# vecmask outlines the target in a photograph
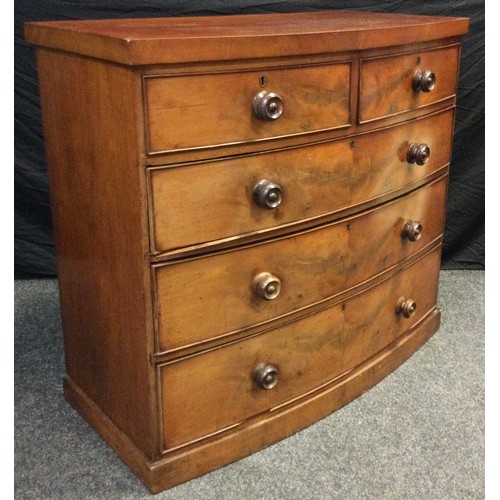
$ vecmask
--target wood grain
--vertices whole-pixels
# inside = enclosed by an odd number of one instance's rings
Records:
[[[409,53],[405,55],[391,56],[362,60],[360,73],[359,116],[359,122],[365,122],[404,112],[415,108],[422,107],[447,98],[456,93],[458,68],[460,55],[460,48],[459,43],[438,49]],[[416,69],[425,70],[429,69],[436,74],[436,84],[434,89],[428,93],[422,92],[414,92],[412,88],[412,79]]]
[[[440,258],[440,247],[391,279],[341,304],[269,332],[196,356],[161,367],[161,378],[165,449],[172,448],[241,422],[257,414],[283,404],[315,389],[358,366],[391,343],[435,308]],[[253,371],[259,363],[270,363],[279,369],[279,381],[274,389],[262,390],[252,380]],[[414,317],[404,318],[396,313],[396,305],[401,296],[413,298],[418,305]],[[185,414],[198,416],[193,419],[186,419]],[[182,403],[176,395],[182,393]]]
[[[158,351],[165,351],[234,332],[264,322],[318,302],[370,278],[409,256],[436,239],[443,229],[446,176],[437,181],[405,197],[378,208],[324,227],[237,250],[182,262],[154,267],[157,293]],[[282,281],[281,294],[274,300],[260,299],[252,290],[252,280],[259,272],[270,272]],[[406,219],[419,220],[424,226],[423,237],[416,243],[401,239],[401,230]]]
[[[225,160],[171,168],[150,169],[149,174],[151,202],[152,253],[160,252],[230,238],[238,239],[257,231],[267,230],[265,236],[270,236],[269,232],[282,226],[322,217],[371,200],[374,205],[380,196],[411,189],[412,185],[446,165],[450,160],[453,110],[379,131],[329,143]],[[280,206],[272,210],[259,207],[253,199],[253,187],[262,179],[268,179],[283,186],[284,200]],[[430,161],[423,166],[407,164],[405,154],[411,142],[426,143],[431,149]]]
[[[138,151],[138,124],[133,103],[140,95],[139,82],[127,68],[47,50],[38,50],[38,62],[45,140],[54,224],[67,373],[90,399],[147,454],[153,457],[157,449],[154,379],[148,358],[153,348],[150,286],[147,254],[146,207],[144,178],[137,167]]]
[[[253,141],[288,135],[299,134],[345,126],[349,123],[350,63],[338,63],[330,65],[307,66],[232,73],[209,74],[192,76],[150,77],[144,78],[148,153]],[[284,104],[284,110],[281,117],[273,121],[265,121],[256,117],[252,109],[253,98],[261,91],[274,92],[280,95]],[[265,78],[265,85],[261,85],[261,78]]]

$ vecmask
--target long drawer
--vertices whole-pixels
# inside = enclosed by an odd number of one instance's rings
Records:
[[[443,227],[447,177],[445,176],[401,198],[360,214],[326,226],[240,249],[174,263],[153,266],[156,294],[157,342],[159,351],[167,351],[229,334],[273,319],[324,300],[366,280],[397,264],[423,248],[441,235]],[[420,231],[412,236],[406,233],[410,229]]]
[[[358,295],[320,312],[256,336],[230,344],[215,350],[164,365],[159,368],[163,425],[164,449],[168,450],[237,424],[255,415],[299,397],[348,372],[383,349],[422,319],[435,308],[440,259],[440,246],[391,278]]]
[[[261,231],[267,231],[322,217],[403,189],[408,188],[449,163],[453,109],[426,118],[376,132],[334,142],[175,168],[154,168],[149,171],[150,193],[150,210],[153,253],[240,237]],[[425,164],[408,163],[408,151],[411,144],[428,145],[430,154]]]
[[[351,66],[350,62],[247,71],[161,76],[151,75],[144,77],[144,91],[146,112],[147,150],[152,153],[255,141],[347,126],[350,121],[350,82]]]

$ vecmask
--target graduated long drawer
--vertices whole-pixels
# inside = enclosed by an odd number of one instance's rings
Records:
[[[404,197],[363,213],[326,226],[240,249],[174,263],[153,266],[156,293],[157,351],[166,351],[228,335],[322,301],[348,288],[365,281],[404,260],[441,236],[443,225],[447,177],[442,177]],[[418,240],[412,241],[403,234],[404,226],[410,221],[420,224],[421,230]],[[265,295],[266,290],[273,296],[279,286],[279,292],[273,299]],[[267,285],[259,280],[262,275],[267,276]]]
[[[268,233],[280,227],[290,228],[305,221],[312,221],[363,203],[374,203],[378,197],[394,195],[431,175],[449,162],[452,133],[453,109],[439,114],[377,132],[328,143],[218,161],[207,162],[173,168],[154,168],[149,171],[150,193],[150,206],[151,250],[153,254],[191,246],[201,246],[225,241],[235,243],[241,238],[257,233]],[[270,202],[271,207],[261,205],[254,192],[263,179],[280,186],[282,203]],[[430,153],[426,162],[422,164],[408,162],[408,151],[411,144],[427,145]],[[272,190],[266,196],[272,196]]]

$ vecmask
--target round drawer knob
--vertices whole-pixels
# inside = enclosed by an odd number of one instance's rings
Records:
[[[283,190],[280,185],[264,179],[254,186],[253,193],[255,202],[262,208],[273,209],[279,206],[283,199]]]
[[[401,297],[398,301],[397,305],[396,310],[398,314],[402,314],[404,318],[409,318],[413,316],[416,310],[417,306],[416,302],[410,298]]]
[[[422,144],[412,143],[409,147],[407,155],[407,161],[411,164],[415,163],[422,166],[428,162],[430,155],[430,148],[426,144]]]
[[[402,238],[407,239],[411,242],[415,242],[421,238],[423,229],[422,224],[418,221],[408,220],[404,222],[402,233]]]
[[[279,278],[267,272],[262,272],[255,276],[253,283],[253,289],[256,295],[264,299],[269,300],[275,299],[279,295],[281,288],[281,282]]]
[[[412,86],[414,91],[417,92],[421,91],[427,93],[431,91],[435,88],[436,82],[436,77],[434,73],[430,70],[419,70],[414,73],[412,81]]]
[[[279,379],[278,370],[275,366],[271,365],[272,364],[260,363],[254,370],[253,375],[253,379],[260,388],[268,390],[274,388],[278,382]]]
[[[262,91],[255,96],[253,100],[253,109],[256,116],[260,119],[270,121],[278,119],[283,114],[283,102],[280,96],[273,92]]]

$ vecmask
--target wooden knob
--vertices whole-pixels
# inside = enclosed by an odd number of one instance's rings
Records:
[[[278,369],[273,365],[264,363],[260,363],[255,369],[253,373],[253,380],[260,388],[268,390],[274,388],[278,382],[279,378]]]
[[[415,242],[421,238],[423,229],[422,224],[418,221],[408,220],[404,222],[402,233],[402,238],[407,239],[411,242]]]
[[[409,318],[413,316],[416,310],[417,306],[416,302],[410,298],[401,297],[398,301],[396,308],[396,312],[406,318]]]
[[[269,300],[275,299],[280,294],[281,286],[281,282],[279,278],[267,272],[262,272],[255,276],[253,282],[253,289],[257,296],[264,299]]]
[[[277,119],[283,114],[283,103],[282,99],[277,93],[262,91],[255,96],[253,100],[253,109],[256,116],[261,120],[272,121]]]
[[[265,179],[256,184],[253,190],[254,199],[258,206],[268,209],[273,209],[279,206],[283,200],[283,190],[280,185]]]
[[[407,162],[411,164],[415,163],[421,166],[427,163],[429,159],[430,155],[430,148],[425,144],[411,143],[408,150],[407,157]]]
[[[421,92],[427,93],[431,91],[435,88],[436,82],[436,77],[434,73],[429,69],[425,70],[419,70],[414,73],[412,81],[412,85],[414,92]]]

